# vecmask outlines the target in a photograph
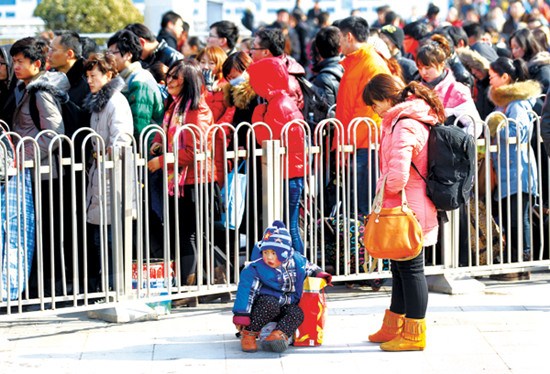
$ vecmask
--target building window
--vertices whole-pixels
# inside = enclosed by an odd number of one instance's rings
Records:
[[[16,5],[16,0],[0,0],[0,5]]]
[[[16,16],[15,12],[6,12],[6,18],[15,18],[15,14]]]

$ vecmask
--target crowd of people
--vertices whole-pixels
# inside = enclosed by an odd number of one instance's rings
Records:
[[[437,243],[438,214],[425,194],[427,124],[456,124],[475,138],[482,136],[482,121],[489,117],[491,136],[505,151],[491,157],[494,168],[500,167],[500,194],[492,197],[512,210],[493,214],[506,236],[513,258],[517,262],[518,231],[522,233],[523,260],[532,260],[529,196],[539,196],[534,149],[522,147],[520,157],[515,157],[520,145],[508,143],[508,136],[517,136],[522,144],[530,144],[534,132],[534,113],[542,115],[541,132],[546,148],[550,150],[550,103],[542,97],[550,89],[549,5],[541,0],[511,0],[506,10],[494,3],[463,1],[448,11],[446,20],[439,17],[439,8],[431,4],[424,17],[404,21],[389,5],[377,9],[378,19],[371,24],[355,13],[343,19],[330,21],[330,14],[321,10],[318,2],[307,14],[297,6],[292,10],[280,9],[273,24],[256,27],[249,12],[242,19],[253,34],[250,38],[241,38],[237,24],[223,19],[210,25],[207,40],[189,35],[189,24],[173,11],[164,13],[157,37],[145,24],[131,24],[113,34],[102,48],[73,31],[55,31],[50,41],[40,37],[26,37],[0,49],[0,117],[18,135],[36,137],[42,130],[51,130],[38,141],[40,155],[29,142],[25,154],[48,164],[49,141],[56,133],[71,136],[80,128],[91,127],[103,141],[103,151],[95,141],[93,159],[109,147],[136,139],[150,123],[159,125],[167,135],[165,145],[159,133],[147,146],[148,168],[151,175],[165,171],[165,152],[177,154],[178,170],[168,166],[170,233],[180,238],[170,237],[172,259],[179,250],[182,285],[197,283],[196,242],[196,216],[191,213],[181,214],[175,223],[174,210],[176,195],[180,212],[195,212],[195,187],[200,185],[223,187],[228,165],[222,152],[232,146],[233,138],[217,132],[200,145],[201,135],[209,134],[215,124],[266,123],[255,129],[255,140],[280,139],[287,148],[288,166],[284,166],[283,179],[288,180],[288,242],[299,256],[306,254],[299,227],[299,205],[305,187],[304,130],[298,126],[284,127],[289,121],[312,119],[314,124],[329,116],[329,109],[336,107],[334,116],[343,124],[344,136],[330,139],[333,149],[342,144],[354,144],[357,156],[350,169],[357,179],[357,213],[365,216],[377,188],[371,143],[380,141],[380,174],[387,182],[388,201],[393,201],[404,188],[423,228],[427,246]],[[381,343],[384,350],[416,350],[424,348],[427,295],[422,255],[410,261],[390,263],[394,279],[391,305],[386,313],[382,330],[368,338]],[[97,163],[91,163],[86,191],[87,221],[91,225],[95,248],[90,251],[96,258],[100,248],[100,228],[105,222],[99,213],[100,190]],[[263,319],[236,318],[244,333],[243,350],[255,351],[254,340]],[[201,146],[216,150],[213,163],[204,162],[206,173],[195,174],[195,150]],[[49,227],[49,212],[58,213],[59,206],[44,198],[42,202],[43,227]],[[288,253],[289,249],[277,249],[271,243],[255,262]],[[358,125],[355,135],[347,130],[358,117],[370,117],[378,129]],[[285,340],[297,326],[295,320],[277,329],[277,340]],[[42,190],[54,193],[64,187],[43,175]],[[308,274],[328,275],[299,257]],[[152,210],[164,224],[158,199],[152,198]],[[244,130],[237,137],[240,146],[250,147]],[[239,317],[255,316],[251,305],[240,311]],[[296,304],[296,299],[275,295],[281,303]],[[306,104],[312,91],[316,99],[314,111]],[[414,160],[422,176],[410,172],[409,163]],[[268,264],[270,268],[280,268],[288,257]],[[43,243],[50,243],[50,230],[43,230]],[[265,304],[266,298],[259,297],[261,308],[279,309]],[[289,279],[297,279],[293,259]],[[194,125],[176,137],[184,124]],[[313,89],[306,92],[304,80],[311,82]],[[252,217],[251,223],[262,226],[259,217]],[[536,162],[547,163],[545,154]],[[55,178],[59,170],[55,166],[51,171]],[[70,224],[64,234],[71,238]],[[508,118],[507,126],[502,126],[502,118]],[[461,249],[461,261],[468,256]],[[46,279],[50,265],[44,265]]]

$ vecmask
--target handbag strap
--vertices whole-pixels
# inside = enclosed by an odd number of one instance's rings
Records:
[[[241,160],[240,165],[238,167],[238,173],[245,174],[246,172],[246,160]]]
[[[384,192],[387,176],[384,176],[381,186],[374,199],[373,204],[373,209],[374,213],[379,214],[382,208],[384,195]],[[405,188],[404,188],[400,191],[401,193],[401,201],[402,211],[405,212],[409,209],[407,199],[406,200]]]

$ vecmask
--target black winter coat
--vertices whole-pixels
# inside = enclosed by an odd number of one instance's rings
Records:
[[[413,81],[420,81],[421,79],[417,66],[414,60],[407,57],[403,56],[401,52],[398,52],[394,57],[397,61],[401,68],[403,77],[406,84],[407,84]]]
[[[175,36],[165,29],[161,29],[158,34],[157,39],[160,43],[164,39],[168,45],[174,49],[177,50],[178,46],[178,42]]]
[[[316,93],[319,97],[323,98],[327,106],[327,109],[336,103],[336,99],[341,79],[344,71],[342,65],[339,63],[341,59],[338,55],[324,60],[316,64],[311,70],[316,74],[312,77],[311,81],[314,86]]]
[[[175,49],[169,46],[165,39],[159,42],[157,47],[149,57],[145,60],[141,61],[142,67],[146,69],[158,61],[169,67],[175,62],[185,57]]]
[[[471,89],[472,91],[474,83],[474,79],[472,75],[465,67],[460,60],[456,52],[453,56],[448,59],[447,63],[454,75],[456,80],[461,83],[462,83]]]

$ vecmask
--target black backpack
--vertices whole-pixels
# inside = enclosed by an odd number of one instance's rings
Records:
[[[424,123],[430,131],[428,141],[428,174],[426,179],[422,176],[413,162],[412,166],[425,182],[427,189],[427,194],[438,210],[447,211],[456,209],[469,200],[473,184],[475,169],[475,158],[476,146],[474,138],[455,125],[439,125],[431,126]]]
[[[63,102],[56,98],[55,98],[59,103],[61,107],[61,112],[65,131],[64,134],[71,138],[74,133],[82,126],[84,118],[82,109],[76,104],[69,99]],[[39,113],[37,107],[35,90],[29,90],[29,111],[34,124],[38,130],[41,130]]]
[[[304,105],[302,112],[305,120],[309,125],[312,130],[315,128],[316,124],[327,117],[328,108],[328,104],[315,92],[313,84],[303,76],[296,76],[300,86],[303,96]]]

